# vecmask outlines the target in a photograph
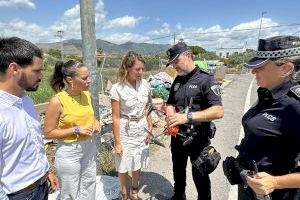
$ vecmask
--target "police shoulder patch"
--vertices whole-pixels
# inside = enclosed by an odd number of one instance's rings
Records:
[[[221,96],[222,92],[222,88],[218,85],[213,85],[213,87],[212,85],[210,89],[215,93],[213,94],[216,94],[217,96]]]
[[[290,90],[291,92],[299,98],[300,98],[300,85],[297,85],[290,88]]]

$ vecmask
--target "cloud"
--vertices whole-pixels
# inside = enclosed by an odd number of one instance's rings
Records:
[[[176,27],[179,31],[180,29],[181,31],[182,27],[180,23],[178,23],[177,22]]]
[[[103,0],[98,0],[95,4],[95,10],[96,34],[97,38],[103,39],[113,43],[119,44],[131,41],[131,42],[166,43],[173,44],[173,33],[175,29],[177,42],[181,37],[190,45],[198,45],[208,50],[212,51],[220,47],[243,47],[246,43],[248,48],[255,48],[257,44],[259,28],[261,20],[260,18],[252,21],[242,22],[232,27],[223,27],[219,24],[215,24],[209,27],[185,27],[180,23],[175,24],[173,28],[169,23],[161,23],[159,18],[155,18],[156,24],[160,24],[159,28],[154,29],[144,33],[125,30],[122,28],[134,28],[141,24],[141,21],[150,19],[144,16],[123,16],[113,19],[108,19]],[[18,36],[33,42],[58,42],[56,35],[58,30],[64,31],[63,39],[81,39],[80,5],[76,4],[71,8],[65,11],[61,18],[55,22],[52,26],[48,27],[24,21],[25,20],[16,19],[9,22],[0,22],[1,36]],[[262,18],[262,26],[259,37],[264,38],[279,35],[290,35],[298,32],[297,36],[300,36],[300,26],[295,26],[291,27],[285,26],[281,26],[275,21],[270,18]],[[5,2],[0,0],[0,5]],[[28,0],[23,2],[32,2]],[[13,2],[21,2],[16,0]]]
[[[124,17],[121,17],[114,19],[110,21],[107,21],[105,25],[104,24],[104,28],[108,29],[112,28],[123,27],[130,27],[130,28],[134,27],[138,24],[141,19],[144,19],[141,17],[126,16],[122,16]]]
[[[0,7],[5,7],[22,8],[28,8],[35,9],[36,7],[34,3],[30,0],[0,0]]]
[[[15,36],[26,39],[33,42],[42,42],[49,41],[49,39],[52,35],[51,34],[47,28],[38,26],[39,25],[34,24],[30,24],[24,21],[20,20],[12,20],[11,22],[7,23],[0,23],[1,35],[1,36],[6,37]]]
[[[221,47],[237,47],[256,48],[258,38],[260,23],[260,19],[257,20],[246,22],[241,23],[231,28],[223,28],[219,25],[214,25],[205,29],[202,27],[192,27],[186,28],[176,36],[177,41],[182,38],[190,45],[198,45],[203,47],[209,50],[214,50]],[[292,29],[287,26],[281,26],[270,18],[263,18],[262,23],[260,34],[260,38],[270,37],[278,35],[290,35],[294,33],[298,30],[300,31],[300,27],[294,28]],[[172,41],[171,39],[168,41]]]
[[[153,35],[158,36],[163,35],[170,34],[171,30],[170,29],[170,25],[168,23],[164,23],[159,30],[154,30],[147,33],[147,35]]]
[[[149,40],[149,37],[140,35],[139,34],[127,33],[117,33],[113,34],[110,34],[101,36],[100,38],[107,41],[117,44],[121,44],[129,41],[138,43],[141,42],[148,40]]]
[[[104,5],[103,0],[100,0],[96,3],[95,8],[95,18],[96,24],[98,24],[104,22],[106,17],[106,12],[104,8]]]
[[[67,10],[67,11],[64,12],[64,17],[67,18],[76,18],[80,16],[80,8],[79,4],[76,4],[75,7],[72,8]]]

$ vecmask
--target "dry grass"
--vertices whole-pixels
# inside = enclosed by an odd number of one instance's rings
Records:
[[[99,171],[98,169],[97,174],[107,175],[112,176],[117,176],[118,174],[116,170],[115,169],[115,165],[114,154],[112,150],[104,150],[100,152],[97,157],[97,165],[100,166]]]

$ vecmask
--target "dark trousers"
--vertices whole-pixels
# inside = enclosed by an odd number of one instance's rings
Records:
[[[254,195],[254,194],[251,189],[247,188],[243,188],[245,187],[241,185],[238,185],[238,200],[254,200],[256,199]]]
[[[193,142],[187,146],[183,146],[183,138],[178,136],[171,138],[171,147],[173,167],[174,191],[176,196],[181,196],[185,193],[186,181],[186,169],[188,157],[190,157],[191,162],[195,161],[198,157],[203,149],[205,147],[209,145],[208,139],[203,141],[203,139],[195,138]],[[211,200],[211,185],[210,181],[209,174],[202,176],[196,168],[192,167],[192,174],[193,178],[198,194],[198,200]]]
[[[46,182],[38,186],[33,189],[19,194],[13,195],[8,195],[9,200],[43,200],[48,200],[48,195],[49,191],[48,189],[48,185],[47,180]]]

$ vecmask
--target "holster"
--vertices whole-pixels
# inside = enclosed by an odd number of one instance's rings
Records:
[[[223,166],[222,164],[224,174],[228,180],[231,185],[240,184],[244,183],[241,177],[239,168],[237,160],[234,157],[230,156],[231,157],[226,157],[224,161],[223,162]]]
[[[208,136],[210,139],[214,138],[216,131],[216,126],[214,122],[210,122],[210,131]]]
[[[211,146],[206,146],[196,160],[192,162],[192,165],[197,169],[198,169],[201,175],[206,175],[211,173],[216,169],[221,158],[221,156],[219,152],[217,152],[215,148]]]

